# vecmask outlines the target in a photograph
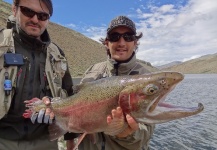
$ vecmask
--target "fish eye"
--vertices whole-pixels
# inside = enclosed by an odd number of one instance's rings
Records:
[[[158,86],[157,86],[153,84],[151,84],[147,85],[144,89],[144,93],[147,95],[151,95],[155,94],[158,90],[159,89]]]

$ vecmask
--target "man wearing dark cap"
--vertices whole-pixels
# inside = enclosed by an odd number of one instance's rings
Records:
[[[108,56],[108,60],[91,66],[87,69],[81,82],[89,82],[103,78],[114,76],[131,75],[142,74],[150,72],[137,62],[136,57],[136,51],[138,47],[138,40],[142,37],[142,33],[137,33],[136,30],[135,24],[132,20],[125,16],[119,16],[112,20],[108,27],[107,32],[106,38],[100,41],[105,45]],[[128,123],[128,127],[122,132],[114,136],[112,136],[102,133],[98,133],[93,136],[96,140],[95,143],[90,140],[90,138],[86,137],[79,146],[79,150],[147,150],[149,142],[154,130],[154,126],[142,124],[137,124],[133,118],[127,114],[126,119]],[[111,111],[112,116],[108,116],[107,119],[108,125],[112,122],[115,117],[119,118],[123,116],[122,109],[119,107]]]
[[[12,6],[13,16],[8,17],[7,28],[12,28],[0,31],[0,96],[1,94],[0,103],[0,150],[58,150],[57,141],[49,141],[48,124],[52,122],[52,113],[50,117],[42,117],[39,116],[37,121],[34,125],[29,118],[27,119],[23,117],[23,115],[26,109],[24,102],[25,100],[29,100],[36,97],[45,101],[50,101],[46,96],[53,97],[65,97],[73,94],[71,76],[68,69],[66,59],[62,50],[52,43],[46,28],[48,27],[49,20],[53,13],[52,0],[14,0]]]

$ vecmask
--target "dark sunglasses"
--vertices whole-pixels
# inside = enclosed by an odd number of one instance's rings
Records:
[[[136,39],[135,34],[127,32],[122,34],[115,32],[113,33],[112,33],[108,35],[107,34],[107,39],[112,42],[116,42],[119,41],[119,40],[122,36],[126,42],[131,42],[135,40]]]
[[[21,6],[19,6],[22,13],[24,15],[27,17],[31,18],[35,16],[36,15],[37,15],[38,20],[43,21],[48,20],[50,17],[50,15],[46,13],[41,12],[41,13],[36,12],[27,7]]]

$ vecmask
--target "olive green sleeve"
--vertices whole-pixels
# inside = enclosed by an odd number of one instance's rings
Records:
[[[122,148],[128,150],[141,150],[143,148],[145,150],[149,149],[148,148],[149,142],[152,136],[154,128],[154,126],[146,125],[142,125],[142,127],[140,125],[140,128],[143,128],[136,131],[136,132],[129,136],[125,138],[119,138],[110,136],[110,137],[115,145],[116,143],[117,148]]]

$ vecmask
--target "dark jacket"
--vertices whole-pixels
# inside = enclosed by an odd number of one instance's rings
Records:
[[[44,124],[40,124],[36,123],[34,124],[28,119],[24,119],[22,116],[26,109],[24,101],[31,99],[35,97],[41,98],[44,96],[48,96],[53,97],[48,87],[47,89],[48,83],[46,77],[41,75],[45,73],[46,52],[47,48],[50,43],[50,39],[48,34],[46,30],[41,37],[42,41],[36,39],[32,37],[27,35],[26,33],[19,29],[14,29],[13,34],[14,32],[14,41],[16,53],[22,54],[24,57],[24,65],[18,68],[18,70],[16,82],[17,86],[16,88],[14,97],[13,97],[11,106],[8,113],[5,117],[0,120],[0,138],[11,140],[22,140],[35,139],[41,136],[48,135],[48,125]],[[68,95],[72,95],[73,92],[72,87],[72,80],[68,68],[62,80],[62,88],[68,92]],[[63,51],[59,50],[61,54],[64,55]]]

